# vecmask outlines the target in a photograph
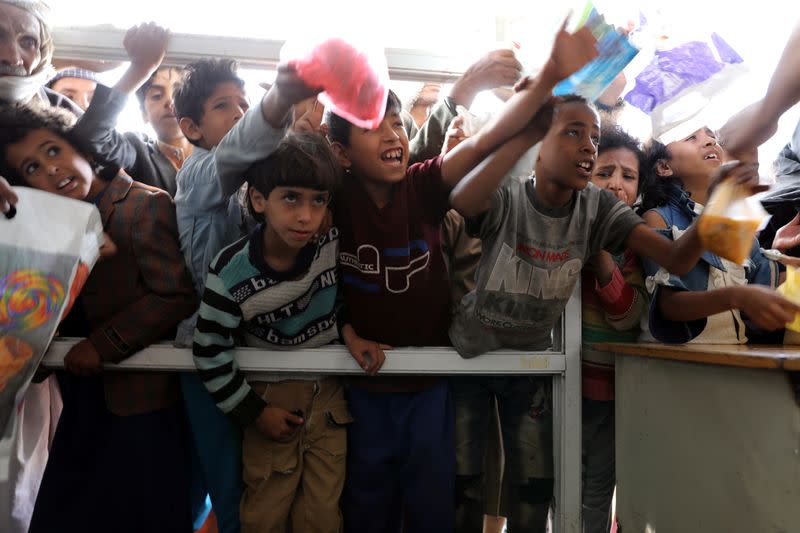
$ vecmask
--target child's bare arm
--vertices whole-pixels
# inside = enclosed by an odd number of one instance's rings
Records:
[[[791,302],[770,288],[759,285],[744,285],[697,292],[678,290],[665,287],[659,288],[659,311],[666,320],[686,322],[703,319],[713,315],[733,309],[739,309],[758,327],[767,331],[782,329],[787,323],[792,321],[796,313],[800,312],[800,305]]]
[[[473,217],[481,215],[491,207],[492,196],[510,170],[523,154],[545,136],[551,122],[554,102],[549,102],[539,113],[529,127],[509,140],[475,166],[465,177],[456,184],[450,194],[451,206],[459,212],[463,217]],[[470,142],[472,138],[468,138],[454,148],[453,152],[457,151],[465,144]]]
[[[719,138],[725,149],[736,158],[742,159],[766,141],[777,131],[778,120],[782,114],[800,100],[800,28],[800,23],[790,37],[772,77],[764,98],[748,106],[728,120],[725,125],[721,128]]]
[[[452,188],[468,172],[498,147],[526,127],[550,97],[553,89],[557,83],[580,69],[597,55],[596,40],[588,29],[584,28],[573,34],[568,33],[563,25],[556,37],[550,57],[540,73],[532,80],[526,78],[518,84],[518,92],[511,97],[503,108],[480,132],[463,143],[445,156],[442,165],[443,181],[446,187]]]

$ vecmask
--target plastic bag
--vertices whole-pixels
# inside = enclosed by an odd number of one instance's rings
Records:
[[[19,202],[16,216],[10,220],[0,217],[0,435],[4,434],[11,418],[20,404],[31,379],[56,331],[58,325],[73,303],[99,256],[99,248],[103,241],[103,229],[99,213],[94,205],[32,189],[20,187],[15,189]]]
[[[743,264],[750,255],[757,230],[769,216],[757,199],[751,196],[749,190],[728,180],[724,180],[713,192],[698,222],[698,233],[703,246],[712,253],[738,264]]]
[[[553,91],[554,95],[578,94],[593,102],[598,99],[614,80],[634,58],[639,52],[639,48],[632,44],[628,36],[619,31],[613,26],[607,23],[603,15],[599,13],[590,0],[586,6],[576,29],[587,26],[597,40],[596,47],[599,55],[593,60],[568,78],[557,84]]]
[[[730,98],[734,96],[727,91],[748,72],[742,57],[717,33],[679,41],[667,38],[659,43],[652,61],[636,76],[634,86],[624,97],[625,101],[651,117],[652,137],[665,144],[684,138],[701,127],[709,126],[713,128],[730,115]]]
[[[281,54],[282,58],[297,70],[299,76],[310,86],[325,89],[319,96],[320,101],[329,109],[358,127],[373,129],[378,127],[383,119],[389,90],[389,79],[387,62],[381,48],[372,47],[360,49],[344,39],[338,38],[331,38],[310,47],[306,53],[301,51],[302,47],[294,42],[286,46]]]
[[[778,287],[777,291],[789,300],[800,305],[800,269],[791,266],[787,266],[786,271],[786,281]],[[800,332],[800,313],[796,313],[794,320],[786,325],[787,328],[796,332]]]

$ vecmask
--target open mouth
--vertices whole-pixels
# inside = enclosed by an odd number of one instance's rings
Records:
[[[386,163],[397,165],[402,163],[403,155],[403,148],[395,148],[388,150],[384,151],[381,155],[381,160]]]
[[[580,161],[575,165],[578,169],[579,174],[585,177],[590,177],[594,164],[594,162],[590,160],[583,160],[585,161]]]
[[[74,176],[65,178],[57,183],[56,187],[58,191],[66,192],[70,191],[76,187],[77,183]]]
[[[719,156],[715,153],[712,152],[704,156],[704,160],[713,160],[720,161],[720,160]]]

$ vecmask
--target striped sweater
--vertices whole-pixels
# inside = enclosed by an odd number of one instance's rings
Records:
[[[250,235],[223,249],[210,265],[194,337],[193,350],[194,360],[200,376],[219,408],[245,428],[257,418],[266,404],[249,386],[231,353],[237,337],[243,337],[246,345],[274,350],[299,349],[317,347],[338,339],[336,315],[338,230],[333,228],[315,244],[310,244],[301,250],[292,269],[286,272],[276,272],[264,262],[262,226]]]

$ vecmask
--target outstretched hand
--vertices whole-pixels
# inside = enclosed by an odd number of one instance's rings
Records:
[[[716,170],[713,175],[707,192],[709,197],[717,186],[724,181],[732,180],[733,184],[747,188],[750,195],[755,194],[769,190],[769,185],[763,185],[759,183],[758,167],[757,164],[750,163],[737,160],[733,160],[720,165]]]

